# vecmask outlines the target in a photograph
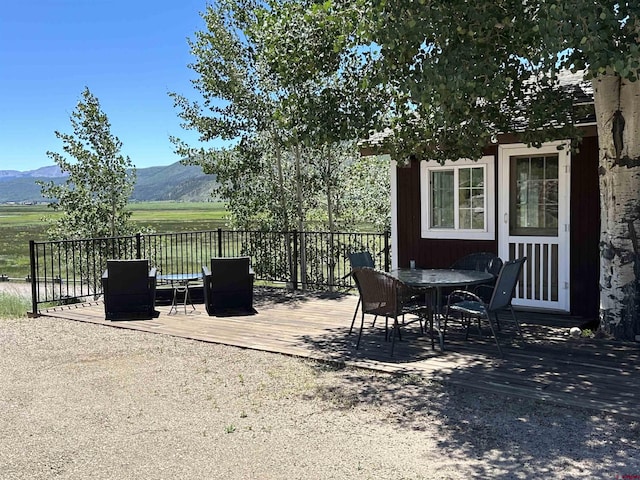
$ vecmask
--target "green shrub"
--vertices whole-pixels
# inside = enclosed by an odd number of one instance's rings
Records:
[[[14,318],[25,317],[31,306],[29,299],[13,293],[5,292],[0,292],[0,318]]]

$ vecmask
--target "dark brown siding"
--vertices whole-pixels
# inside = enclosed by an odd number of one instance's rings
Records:
[[[580,147],[580,151],[572,155],[571,178],[571,245],[570,249],[571,261],[570,279],[572,288],[570,298],[572,314],[593,318],[597,316],[599,301],[598,279],[599,275],[599,253],[598,249],[600,216],[598,176],[597,172],[598,158],[597,137],[585,137]],[[397,169],[397,185],[398,259],[400,267],[408,267],[410,259],[415,259],[418,268],[447,268],[457,259],[469,253],[483,251],[497,253],[497,241],[421,239],[420,230],[420,171],[419,162],[415,161],[409,166]],[[484,154],[497,156],[497,147],[491,147]],[[496,185],[498,185],[496,168]],[[498,202],[496,197],[496,210]]]
[[[415,259],[417,268],[447,268],[456,260],[469,253],[485,251],[497,254],[497,241],[476,240],[434,239],[421,239],[420,168],[419,161],[413,161],[410,166],[397,168],[398,240],[398,261],[400,267],[408,267],[410,259]],[[486,150],[486,155],[497,155],[497,147]]]
[[[598,143],[596,137],[588,137],[583,139],[578,152],[572,155],[571,176],[571,213],[570,217],[571,231],[571,245],[570,249],[571,263],[571,293],[570,300],[573,314],[591,318],[597,318],[599,307],[599,252],[600,212],[598,168]]]

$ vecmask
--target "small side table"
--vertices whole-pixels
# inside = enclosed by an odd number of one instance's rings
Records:
[[[172,303],[168,315],[174,315],[178,313],[178,305],[182,304],[185,314],[187,314],[187,304],[191,305],[192,309],[196,311],[196,308],[192,301],[190,291],[190,283],[197,281],[202,278],[202,273],[181,273],[177,274],[167,274],[158,276],[159,281],[170,283],[173,289],[173,294]]]
[[[189,284],[188,282],[185,284],[174,284],[173,289],[173,295],[172,304],[168,315],[173,315],[177,314],[178,310],[178,300],[179,296],[182,296],[182,305],[184,308],[184,313],[187,314],[187,303],[191,306],[193,310],[197,310],[193,303],[191,299],[189,288]]]

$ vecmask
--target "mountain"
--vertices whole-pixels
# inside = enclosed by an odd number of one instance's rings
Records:
[[[7,179],[24,178],[36,178],[40,179],[47,178],[55,178],[64,176],[59,167],[56,165],[52,166],[42,167],[35,170],[28,171],[4,170],[0,170],[0,182]]]
[[[135,201],[159,201],[163,200],[186,201],[205,201],[211,199],[211,193],[216,184],[215,176],[204,174],[199,166],[186,166],[178,162],[170,165],[136,169],[136,184],[130,200]],[[64,182],[66,178],[57,166],[48,166],[29,171],[0,170],[0,203],[16,202],[17,203],[46,201],[41,197],[40,188],[35,182],[39,180],[60,183]]]

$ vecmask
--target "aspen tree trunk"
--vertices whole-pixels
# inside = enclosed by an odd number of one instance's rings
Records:
[[[296,173],[296,191],[297,205],[298,229],[300,236],[300,266],[302,289],[306,291],[307,277],[306,246],[306,239],[304,221],[304,215],[302,191],[302,168],[301,170],[302,154],[300,144],[296,144],[294,149]]]
[[[335,261],[336,257],[334,245],[334,235],[335,229],[333,217],[333,211],[334,207],[332,199],[333,198],[332,181],[333,168],[332,159],[332,150],[331,146],[327,146],[327,160],[325,180],[326,184],[327,210],[329,236],[328,245],[328,267],[330,291],[333,291],[333,286],[335,283]]]
[[[290,235],[290,224],[286,200],[286,191],[282,163],[282,151],[276,135],[273,135],[274,142],[278,180],[279,200],[282,213],[283,227],[286,236],[285,241],[286,258],[288,270],[292,282],[294,278],[294,269],[296,266],[293,261],[292,246]]]
[[[593,83],[599,142],[599,176],[601,211],[600,250],[600,329],[618,339],[633,340],[640,334],[639,316],[640,242],[640,81],[630,82],[612,74],[605,74],[594,78]]]

